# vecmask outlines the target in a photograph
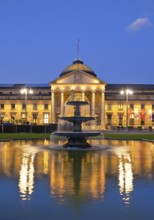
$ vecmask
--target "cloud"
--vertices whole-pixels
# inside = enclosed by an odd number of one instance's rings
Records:
[[[150,20],[146,17],[142,17],[144,18],[138,18],[127,27],[128,32],[129,31],[136,32],[141,30],[145,28],[147,28],[151,26],[152,26],[152,24]]]

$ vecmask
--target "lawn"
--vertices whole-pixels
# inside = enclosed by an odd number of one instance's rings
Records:
[[[125,133],[123,134],[119,133],[121,134],[115,133],[117,134],[104,134],[104,138],[109,139],[120,139],[135,140],[146,140],[144,139],[149,140],[154,140],[154,133],[150,133],[152,134],[148,133],[144,134],[145,133],[141,134],[143,133]]]
[[[43,139],[50,138],[50,133],[1,133],[0,136],[0,140],[5,139],[5,140],[10,139]]]
[[[119,139],[136,140],[154,140],[154,133],[122,133],[124,134],[119,133],[115,133],[113,134],[104,134],[100,136],[95,137],[97,138],[114,139]],[[51,134],[49,133],[1,133],[0,136],[0,140],[18,139],[49,139]],[[58,137],[56,138],[60,138],[62,137]]]

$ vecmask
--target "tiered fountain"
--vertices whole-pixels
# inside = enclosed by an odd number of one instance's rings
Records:
[[[92,146],[88,143],[87,142],[87,137],[97,136],[101,134],[100,132],[96,131],[83,131],[82,128],[82,123],[85,122],[93,120],[95,120],[95,118],[94,117],[86,116],[81,116],[80,110],[80,106],[88,105],[88,102],[86,101],[70,101],[66,103],[68,104],[66,105],[73,105],[74,107],[74,116],[65,116],[60,118],[60,120],[65,120],[63,121],[71,122],[73,126],[72,127],[72,131],[57,131],[53,133],[54,135],[61,136],[65,136],[67,139],[67,143],[64,144],[63,147],[80,148],[89,148]]]

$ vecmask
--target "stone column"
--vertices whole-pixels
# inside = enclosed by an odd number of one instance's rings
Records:
[[[53,90],[51,93],[51,123],[55,123],[55,93]]]
[[[85,91],[82,91],[82,101],[85,101]]]
[[[92,117],[95,117],[95,91],[92,91]]]
[[[101,128],[104,129],[105,129],[105,98],[104,91],[102,91],[101,94]]]
[[[61,110],[60,113],[62,117],[64,114],[64,91],[61,91]]]

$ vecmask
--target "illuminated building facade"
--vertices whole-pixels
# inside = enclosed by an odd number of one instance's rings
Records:
[[[6,123],[21,124],[25,122],[25,120],[30,123],[43,124],[57,123],[60,116],[63,116],[66,109],[66,102],[72,99],[77,100],[85,100],[89,102],[90,106],[90,114],[96,118],[96,122],[97,128],[104,129],[112,127],[122,126],[125,127],[128,121],[128,126],[137,127],[141,126],[152,127],[154,123],[154,85],[138,84],[109,84],[98,78],[94,71],[80,60],[77,59],[70,65],[63,70],[59,77],[48,84],[0,84],[0,123]],[[126,96],[120,94],[120,90],[130,88],[134,93],[128,97],[128,102],[126,106]],[[25,87],[27,92],[26,94],[20,92]],[[28,93],[28,89],[32,89],[33,93]]]

